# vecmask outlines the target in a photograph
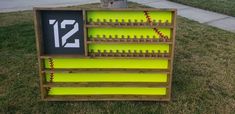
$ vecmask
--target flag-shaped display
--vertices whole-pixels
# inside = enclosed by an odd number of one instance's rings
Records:
[[[41,92],[42,99],[48,101],[66,101],[106,100],[136,100],[159,101],[169,101],[171,96],[171,86],[173,63],[176,19],[176,10],[172,9],[87,9],[73,10],[75,9],[45,8],[34,8],[35,18],[35,28],[38,54]]]

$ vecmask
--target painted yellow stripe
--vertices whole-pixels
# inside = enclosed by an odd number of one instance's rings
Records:
[[[134,38],[135,35],[137,38],[141,38],[141,36],[145,37],[145,39],[148,35],[150,38],[154,36],[157,38],[160,36],[156,33],[155,32],[152,28],[88,28],[88,36],[91,36],[96,37],[98,35],[99,37],[103,37],[104,34],[106,36],[104,37],[109,37],[111,35],[113,39],[117,34],[118,38],[122,38],[122,36],[123,34],[126,39],[128,35],[130,38]],[[159,28],[161,29],[157,29],[166,36],[168,36],[170,39],[171,32],[170,28]]]
[[[164,59],[107,59],[109,58],[105,59],[98,58],[100,59],[96,59],[82,58],[84,59],[78,58],[69,58],[71,59],[65,58],[53,58],[54,68],[121,68],[140,69],[167,69],[168,67],[168,60]],[[50,68],[49,59],[45,59],[45,66],[46,68]]]
[[[54,82],[167,82],[167,74],[163,74],[145,73],[116,73],[104,72],[100,73],[94,72],[96,73],[92,73],[86,72],[88,73],[54,73],[53,83]],[[50,74],[48,72],[46,75],[46,79],[49,83],[50,78]]]
[[[149,51],[147,52],[152,52],[153,49],[156,52],[158,52],[158,49],[161,53],[168,52],[169,52],[169,45],[167,44],[158,44],[160,45],[152,44],[90,44],[88,45],[89,47],[89,52],[91,52],[91,50],[94,50],[94,52],[98,52],[99,49],[101,52],[105,52],[103,51],[106,50],[106,52],[110,52],[111,49],[113,51],[111,52],[116,52],[118,49],[120,53],[121,52],[124,50],[126,52],[128,52],[129,49],[133,53],[135,49],[137,52],[138,53],[141,49],[144,54],[147,49]]]
[[[139,87],[52,87],[49,92],[49,95],[166,95],[166,88],[157,88]]]
[[[133,23],[136,19],[140,23],[142,19],[145,23],[147,21],[146,18],[145,14],[144,16],[144,11],[89,11],[87,12],[87,16],[88,22],[90,18],[95,22],[98,20],[96,19],[100,19],[101,22],[103,22],[103,19],[106,19],[106,21],[109,21],[111,18],[113,23],[117,18],[119,22],[121,22],[123,18],[125,22],[128,22],[129,18]],[[149,11],[149,14],[152,20],[156,20],[157,21],[162,20],[163,22],[167,20],[170,22],[173,20],[171,20],[172,16],[172,12],[168,11]]]

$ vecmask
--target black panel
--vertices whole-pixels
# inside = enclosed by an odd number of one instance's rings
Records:
[[[84,39],[83,20],[83,16],[82,11],[43,11],[41,12],[42,22],[43,42],[43,44],[44,54],[48,55],[53,54],[75,54],[84,55]],[[65,39],[66,43],[62,43],[62,37],[66,34],[70,32],[73,28],[78,28],[79,30],[75,32],[66,40]],[[55,27],[55,28],[59,28],[58,29],[59,40],[55,40],[54,29],[54,26],[55,26],[58,25],[58,27]],[[64,22],[68,21],[71,22],[63,25],[66,25],[65,28],[62,28],[62,24],[63,20]],[[74,43],[75,41],[75,39],[79,39],[79,46],[78,48],[78,43]],[[69,46],[72,42],[75,45],[73,46]],[[59,42],[58,43],[57,46],[55,45],[55,41]],[[76,27],[76,24],[77,22],[79,27]],[[49,23],[49,20],[51,20],[51,23]]]

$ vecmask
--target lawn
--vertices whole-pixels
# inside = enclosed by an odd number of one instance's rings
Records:
[[[225,14],[232,16],[235,16],[235,0],[171,0],[169,1],[177,2],[188,5],[204,9]]]
[[[172,101],[168,102],[134,102],[128,101],[114,102],[110,101],[100,102],[43,102],[40,98],[38,69],[37,69],[38,65],[36,55],[35,36],[32,15],[32,11],[23,11],[25,12],[5,13],[1,13],[0,16],[0,113],[40,113],[53,113],[57,114],[64,113],[118,113],[116,114],[132,113],[136,114],[141,113],[155,113],[190,114],[194,113],[211,114],[215,113],[220,114],[235,114],[235,34],[191,21],[181,17],[177,17],[177,27],[176,46],[174,63],[173,84],[173,90]],[[134,8],[145,7],[130,2],[129,6]],[[79,7],[97,7],[99,4],[88,5],[78,6]]]

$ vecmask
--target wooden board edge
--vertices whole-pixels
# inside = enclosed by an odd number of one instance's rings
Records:
[[[48,96],[42,100],[45,101],[170,101],[170,99],[165,95],[146,96],[142,95],[143,96],[137,95],[139,96],[127,95],[123,96],[119,95],[98,95],[94,96],[95,95],[91,96]]]

